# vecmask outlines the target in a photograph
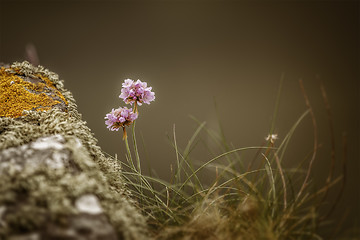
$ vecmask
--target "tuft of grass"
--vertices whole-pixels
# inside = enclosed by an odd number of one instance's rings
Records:
[[[323,239],[318,233],[319,229],[335,207],[342,193],[345,181],[346,160],[346,150],[342,162],[343,172],[339,177],[333,177],[334,156],[333,152],[330,171],[324,187],[314,191],[310,187],[310,176],[318,147],[316,118],[301,80],[300,84],[307,109],[298,119],[279,143],[267,142],[261,146],[237,148],[228,143],[220,125],[220,133],[208,128],[205,123],[193,118],[198,125],[193,135],[184,148],[178,145],[175,125],[173,129],[173,136],[168,139],[175,151],[176,165],[171,171],[172,175],[171,180],[167,181],[151,176],[147,176],[141,172],[140,159],[135,134],[135,123],[132,130],[133,147],[136,163],[135,164],[127,141],[127,163],[122,163],[124,177],[133,197],[138,200],[138,206],[148,218],[148,223],[154,238],[159,239],[259,239]],[[282,164],[285,160],[284,155],[295,131],[306,117],[310,117],[313,123],[314,137],[314,145],[312,153],[304,158],[304,162],[298,166],[290,169],[283,169]],[[217,149],[208,147],[210,153],[218,151],[223,152],[203,162],[196,162],[192,157],[192,152],[203,135],[212,140]],[[342,187],[338,198],[330,212],[321,216],[319,210],[327,196],[330,188],[342,181]],[[272,125],[268,133],[273,134],[278,108],[282,83],[281,79]],[[333,130],[329,104],[323,85],[321,90],[328,113],[331,132]],[[248,166],[244,165],[245,161],[239,155],[244,152],[253,152],[253,158],[248,161]],[[213,179],[201,179],[200,173],[207,172]],[[308,166],[305,170],[302,165]]]

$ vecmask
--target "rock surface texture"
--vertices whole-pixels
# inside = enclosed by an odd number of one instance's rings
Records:
[[[114,159],[105,157],[101,150],[96,144],[96,140],[78,112],[72,94],[63,87],[63,81],[59,80],[57,75],[40,66],[36,67],[26,62],[1,67],[0,74],[0,83],[1,87],[0,98],[1,107],[0,118],[0,239],[27,240],[62,239],[68,240],[97,239],[148,239],[145,220],[130,198],[122,179],[120,166]]]

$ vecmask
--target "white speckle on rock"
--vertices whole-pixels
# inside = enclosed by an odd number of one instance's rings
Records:
[[[64,145],[60,142],[64,141],[64,138],[60,135],[53,135],[55,136],[41,138],[36,141],[32,143],[32,148],[37,150],[52,149],[60,150],[64,148]]]
[[[81,148],[82,146],[82,145],[81,141],[77,138],[75,140],[76,144],[76,148]]]
[[[37,150],[52,149],[50,148],[60,150],[63,148],[62,144],[61,144],[57,142],[54,142],[51,141],[47,142],[35,142],[32,144],[32,148]]]
[[[4,227],[6,225],[5,221],[2,220],[4,214],[6,210],[6,207],[4,206],[0,206],[0,227]]]
[[[56,169],[63,169],[65,166],[65,164],[64,164],[67,158],[67,155],[65,153],[61,152],[54,152],[51,159],[47,159],[45,160],[46,164],[49,168]]]
[[[101,214],[103,211],[96,196],[95,196],[91,194],[87,194],[82,196],[75,201],[75,207],[82,213],[86,213],[95,215],[96,214]]]
[[[11,236],[8,238],[6,239],[11,240],[40,240],[40,234],[38,233],[29,233],[27,234],[15,235]]]
[[[6,209],[6,207],[4,206],[0,206],[0,221],[2,219],[2,215],[5,213]]]

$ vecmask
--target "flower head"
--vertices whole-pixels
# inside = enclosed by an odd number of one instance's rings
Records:
[[[127,107],[120,107],[116,109],[112,109],[112,111],[106,115],[105,119],[107,119],[105,123],[110,131],[117,131],[121,128],[125,128],[125,126],[131,125],[134,120],[138,118],[138,114],[133,112],[132,108],[128,109]]]
[[[275,140],[279,139],[278,138],[278,134],[269,134],[265,139],[266,141],[270,141],[272,145],[273,143],[274,145]]]
[[[130,104],[134,103],[136,102],[139,106],[143,103],[150,104],[150,102],[155,100],[155,93],[151,91],[153,87],[148,87],[146,82],[141,82],[143,81],[137,80],[135,83],[134,81],[130,79],[126,79],[122,85],[121,93],[119,97],[123,99],[125,103]]]

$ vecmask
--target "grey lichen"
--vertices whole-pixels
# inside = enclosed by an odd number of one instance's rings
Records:
[[[98,145],[96,138],[78,113],[76,104],[71,92],[64,88],[63,80],[59,80],[58,75],[40,66],[35,67],[27,62],[11,64],[13,68],[18,68],[25,76],[30,76],[40,73],[49,78],[68,101],[68,110],[64,112],[57,108],[42,112],[32,111],[27,111],[24,116],[16,118],[0,117],[0,154],[2,161],[0,157],[0,183],[0,236],[5,236],[23,233],[34,234],[41,229],[48,221],[52,223],[67,224],[71,223],[73,218],[82,214],[76,204],[79,199],[90,194],[98,199],[105,218],[109,220],[119,239],[147,239],[145,219],[131,200],[121,175],[121,167],[119,163],[105,156]],[[45,149],[47,151],[51,148],[51,155],[41,161],[26,161]],[[18,160],[15,156],[10,159],[5,157],[12,152],[22,160]]]
[[[73,137],[66,139],[60,135],[53,136],[41,138],[28,144],[3,150],[0,155],[0,168],[1,172],[0,179],[2,184],[0,188],[0,205],[2,210],[0,221],[4,223],[0,228],[0,236],[9,236],[20,233],[39,232],[41,236],[50,236],[49,228],[54,229],[57,225],[69,230],[73,228],[72,221],[80,217],[85,224],[84,215],[95,215],[89,219],[94,220],[94,216],[101,215],[96,221],[98,225],[100,220],[105,227],[115,231],[119,239],[146,239],[146,227],[144,219],[124,195],[111,190],[105,176],[98,168],[78,139]]]

